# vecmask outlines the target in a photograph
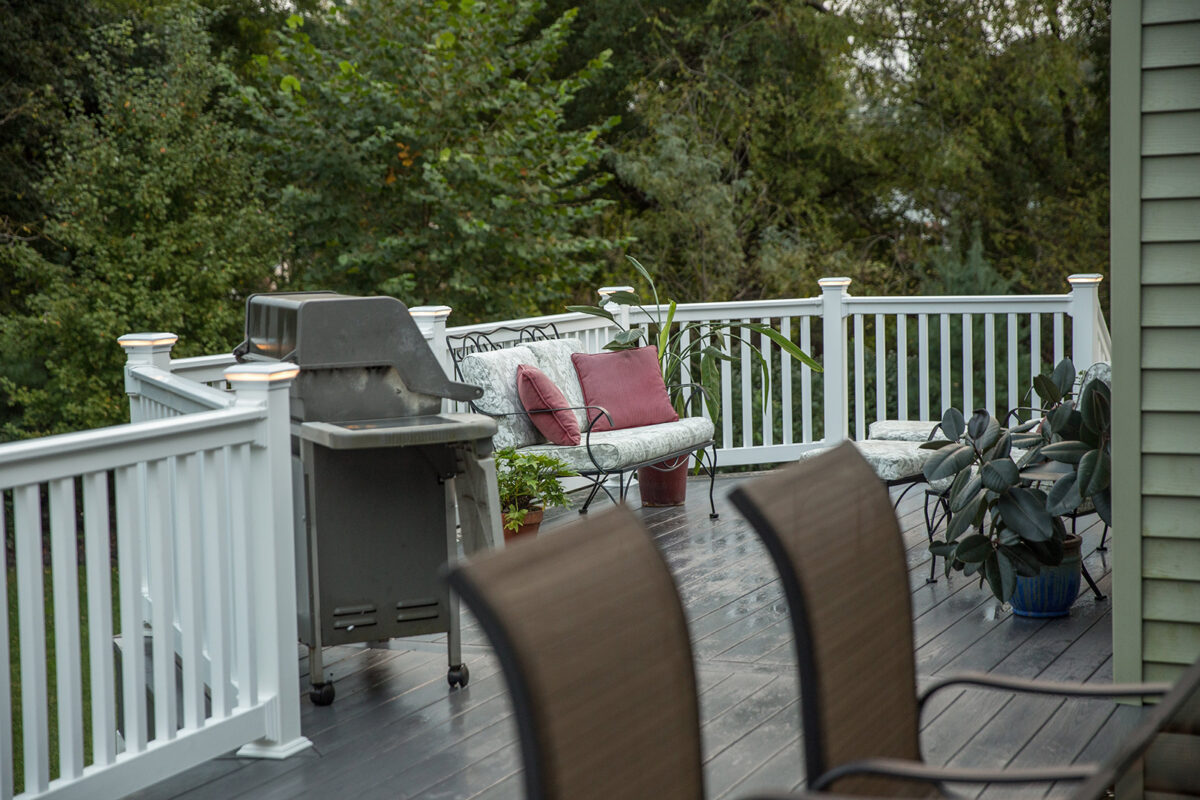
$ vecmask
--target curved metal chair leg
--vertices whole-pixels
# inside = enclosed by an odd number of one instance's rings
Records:
[[[710,463],[707,469],[710,479],[709,497],[710,501],[710,519],[714,520],[719,518],[719,514],[715,511],[715,499],[714,495],[715,489],[716,461],[716,448],[714,444],[707,448],[708,452]],[[703,466],[703,458],[701,458],[701,463]],[[704,452],[702,449],[702,456]]]
[[[1105,544],[1108,532],[1109,532],[1109,527],[1106,523],[1104,526],[1101,543],[1099,545],[1096,549],[1100,551],[1107,551],[1107,548]]]
[[[578,512],[581,514],[586,514],[589,506],[600,489],[601,488],[602,478],[596,478],[593,483],[590,493]]]

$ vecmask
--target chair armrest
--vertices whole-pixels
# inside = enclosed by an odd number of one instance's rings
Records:
[[[922,708],[931,695],[944,688],[957,685],[968,685],[999,690],[1073,697],[1139,697],[1164,695],[1172,686],[1168,683],[1087,684],[1064,682],[1038,681],[1008,676],[1001,676],[980,672],[966,672],[935,680],[920,693],[918,705]]]
[[[1065,765],[1060,767],[983,769],[979,768],[937,767],[914,761],[886,758],[873,758],[844,763],[828,771],[809,783],[809,790],[823,791],[837,780],[854,775],[867,775],[930,783],[955,782],[988,783],[1029,783],[1088,779],[1100,769],[1098,764]]]

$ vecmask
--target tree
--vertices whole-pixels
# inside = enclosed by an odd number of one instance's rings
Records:
[[[573,75],[556,79],[551,72],[569,33],[570,12],[543,29],[530,31],[540,4],[531,0],[432,2],[421,0],[358,0],[314,17],[291,17],[274,58],[260,58],[261,82],[245,91],[275,178],[283,187],[280,211],[294,234],[287,268],[294,283],[309,287],[395,295],[411,303],[446,303],[464,320],[501,318],[555,309],[590,279],[604,254],[621,243],[591,232],[606,202],[594,196],[607,179],[591,170],[601,156],[600,137],[617,121],[610,118],[574,131],[563,126],[563,111],[578,91],[606,68],[608,55],[601,52]]]
[[[263,199],[267,191],[257,160],[247,151],[243,134],[232,122],[233,75],[211,52],[203,14],[182,6],[159,26],[138,33],[130,20],[96,29],[91,48],[81,56],[89,82],[70,91],[65,109],[67,118],[38,189],[48,208],[40,233],[54,248],[47,258],[23,242],[9,250],[18,277],[35,287],[24,311],[0,320],[0,344],[11,359],[41,372],[34,381],[7,369],[0,383],[18,417],[5,427],[5,436],[36,435],[117,423],[127,419],[121,380],[123,356],[114,339],[122,333],[137,330],[167,330],[180,334],[179,355],[226,351],[238,340],[245,294],[270,287],[283,238]]]

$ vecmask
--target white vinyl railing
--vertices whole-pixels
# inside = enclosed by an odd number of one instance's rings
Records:
[[[0,445],[0,529],[13,548],[13,568],[0,570],[0,598],[16,595],[16,631],[10,631],[7,600],[0,622],[0,798],[90,798],[122,796],[237,747],[243,755],[281,758],[309,747],[299,728],[299,690],[295,656],[295,599],[287,387],[296,369],[290,365],[261,365],[227,370],[220,377],[234,388],[229,394],[174,376],[162,368],[175,337],[156,334],[122,337],[130,356],[126,378],[137,423]],[[16,633],[18,675],[9,675],[10,633]]]
[[[824,365],[823,375],[799,363],[762,334],[739,329],[745,339],[757,346],[769,363],[771,377],[767,402],[748,342],[733,344],[730,361],[721,361],[717,425],[718,461],[721,465],[768,464],[794,459],[800,451],[844,438],[866,439],[870,422],[883,419],[938,419],[951,405],[969,411],[982,406],[1001,419],[1012,409],[1029,404],[1033,377],[1051,368],[1068,353],[1079,368],[1110,358],[1109,335],[1098,302],[1099,275],[1078,275],[1070,277],[1071,292],[1060,295],[1010,296],[853,297],[848,291],[849,278],[822,279],[822,295],[815,298],[678,305],[675,317],[676,328],[693,321],[703,326],[720,323],[759,322],[783,334]],[[447,328],[448,306],[414,308],[412,312],[449,371],[450,360],[445,337],[553,322],[560,334],[581,339],[588,352],[599,352],[618,330],[604,318],[574,313]],[[608,305],[623,325],[643,325],[665,315],[665,308]],[[516,339],[516,331],[501,331],[491,337],[497,344]],[[698,364],[693,364],[683,380],[699,380]],[[617,287],[604,287],[601,298]]]

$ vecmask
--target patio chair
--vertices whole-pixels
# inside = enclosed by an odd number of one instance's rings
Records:
[[[943,781],[1016,782],[1084,779],[1095,771],[1095,765],[1072,765],[1059,768],[992,770],[936,767],[922,763],[918,733],[921,706],[932,693],[949,685],[964,684],[1004,690],[1096,697],[1156,695],[1165,692],[1166,685],[1123,684],[1103,686],[1048,683],[974,673],[936,680],[918,698],[914,655],[910,591],[900,530],[886,488],[853,445],[843,444],[822,456],[746,482],[731,493],[731,499],[759,534],[777,567],[789,606],[797,653],[806,772],[809,789],[859,795],[936,796]]]
[[[448,582],[472,611],[494,646],[511,693],[524,763],[527,797],[533,800],[611,800],[617,798],[668,800],[700,800],[704,797],[696,681],[685,615],[668,569],[639,520],[622,506],[566,528],[474,559],[449,572]]]

